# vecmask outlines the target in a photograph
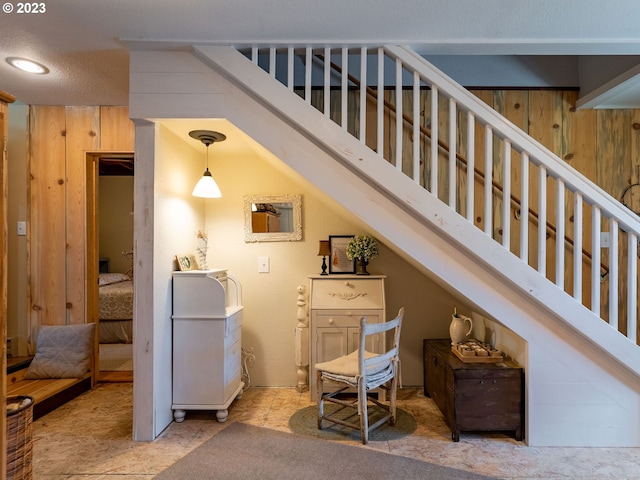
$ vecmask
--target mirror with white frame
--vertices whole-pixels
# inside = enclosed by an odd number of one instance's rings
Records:
[[[283,194],[281,195],[249,195],[244,197],[245,231],[245,242],[282,241],[298,241],[302,239],[301,194]]]

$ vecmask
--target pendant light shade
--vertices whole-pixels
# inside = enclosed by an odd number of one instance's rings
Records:
[[[222,196],[219,188],[212,176],[210,172],[207,168],[203,175],[194,188],[192,192],[193,196],[208,198],[219,198]]]
[[[212,143],[216,142],[224,141],[226,136],[218,132],[206,130],[195,130],[188,133],[191,137],[201,141],[207,148],[207,164],[206,169],[203,175],[192,191],[192,195],[194,196],[206,198],[220,198],[222,195],[218,186],[212,176],[208,168],[208,157],[209,147]]]

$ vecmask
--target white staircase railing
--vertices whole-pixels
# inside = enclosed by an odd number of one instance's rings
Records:
[[[638,244],[640,224],[636,215],[469,92],[404,46],[381,47],[267,48],[240,49],[247,57],[370,148],[526,263],[633,342],[638,343]],[[608,248],[608,255],[602,255],[603,240]]]

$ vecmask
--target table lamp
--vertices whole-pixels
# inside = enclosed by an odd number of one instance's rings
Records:
[[[326,256],[329,256],[331,254],[330,249],[330,244],[328,240],[319,240],[319,249],[318,256],[323,256],[322,265],[322,271],[321,275],[328,275],[327,271]]]

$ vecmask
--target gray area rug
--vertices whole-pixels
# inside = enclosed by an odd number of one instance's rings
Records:
[[[313,405],[297,411],[297,412],[289,418],[289,428],[293,433],[331,440],[341,441],[348,440],[360,440],[360,431],[340,425],[324,421],[322,430],[317,429],[317,406]],[[395,440],[410,435],[416,430],[417,424],[414,418],[410,413],[398,408],[396,412],[396,424],[392,426],[386,423],[369,433],[369,442]],[[356,409],[346,408],[339,413],[338,417],[353,423],[359,423]],[[370,425],[387,413],[378,407],[369,405],[369,412]],[[325,403],[325,411],[330,414],[339,409],[338,405]]]
[[[236,422],[230,425],[156,477],[157,480],[208,480],[212,479],[231,480],[271,479],[286,480],[338,480],[342,479],[357,480],[384,480],[389,479],[418,480],[495,480],[495,478],[479,475],[373,450],[248,425]]]

